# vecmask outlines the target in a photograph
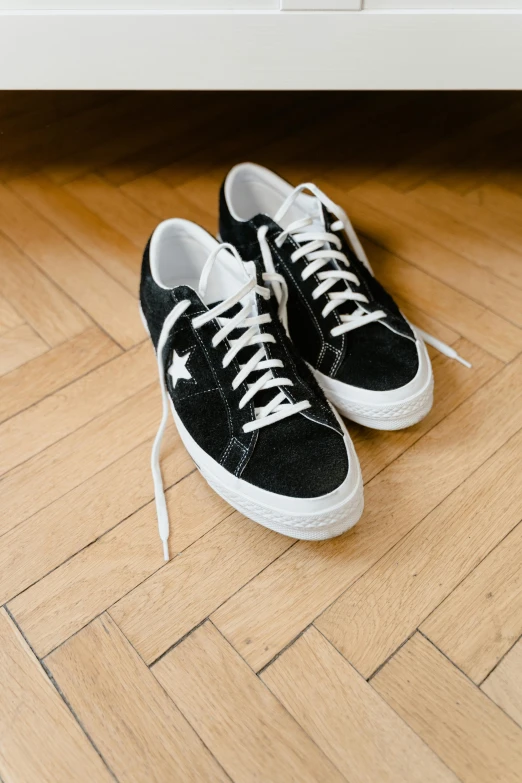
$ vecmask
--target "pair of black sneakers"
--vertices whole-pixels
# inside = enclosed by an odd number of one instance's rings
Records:
[[[425,340],[460,360],[454,351],[412,326],[373,275],[370,264],[346,214],[317,187],[309,182],[293,187],[270,170],[247,162],[231,169],[220,192],[220,243],[198,225],[182,219],[166,220],[157,227],[144,252],[140,293],[142,315],[156,350],[164,414],[153,448],[152,467],[160,532],[167,560],[169,527],[159,462],[160,441],[169,416],[169,403],[183,443],[208,483],[228,502],[252,520],[293,538],[319,540],[339,535],[357,523],[363,511],[363,483],[356,453],[340,414],[362,425],[392,431],[418,423],[429,411],[433,400],[433,376]]]

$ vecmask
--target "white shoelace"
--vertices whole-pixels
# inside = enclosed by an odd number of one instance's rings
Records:
[[[264,343],[276,343],[274,335],[261,332],[260,326],[271,322],[270,314],[257,315],[254,292],[266,299],[270,297],[270,290],[258,285],[254,276],[233,296],[193,319],[191,324],[197,329],[215,319],[222,326],[212,339],[212,344],[215,348],[236,329],[244,330],[238,338],[228,340],[230,347],[222,361],[223,368],[227,367],[243,348],[259,346],[258,351],[241,366],[232,383],[234,391],[245,381],[248,388],[239,403],[240,410],[249,403],[257,393],[274,388],[280,389],[268,403],[254,409],[254,419],[243,425],[243,431],[247,433],[271,424],[309,408],[311,403],[307,400],[296,403],[290,402],[281,387],[292,386],[294,382],[288,378],[274,376],[272,369],[285,367],[281,360],[267,358]],[[184,300],[175,306],[166,318],[162,328],[157,347],[157,360],[163,407],[162,418],[154,442],[151,455],[151,465],[154,487],[159,533],[162,541],[165,561],[169,560],[168,538],[170,526],[160,465],[161,443],[168,419],[169,409],[169,398],[165,378],[168,367],[163,358],[163,351],[173,326],[190,305],[190,300]],[[227,244],[221,244],[210,256],[201,275],[199,293],[203,297],[210,272],[219,252],[225,248],[234,254],[239,261],[243,263],[235,248]],[[230,318],[221,317],[225,312],[245,299],[246,303],[236,315]],[[284,287],[286,281],[275,273],[271,278],[272,283]],[[250,374],[266,370],[254,383],[248,383],[247,379]]]
[[[340,324],[331,330],[332,336],[337,336],[386,317],[386,313],[382,310],[368,312],[360,306],[369,302],[365,295],[351,289],[350,284],[360,287],[360,281],[353,272],[347,271],[351,263],[342,249],[342,243],[339,237],[330,232],[345,230],[357,254],[361,253],[363,263],[368,264],[364,251],[348,218],[340,208],[336,205],[316,186],[311,183],[305,183],[295,188],[279,209],[274,218],[279,223],[303,190],[310,190],[316,197],[337,219],[331,226],[331,231],[316,228],[312,215],[293,222],[279,234],[275,241],[278,248],[290,235],[301,247],[293,252],[291,259],[293,263],[304,257],[310,262],[301,273],[302,280],[306,280],[314,274],[320,282],[311,294],[315,300],[325,294],[328,300],[322,311],[322,316],[326,317],[337,308],[347,302],[359,303],[352,314],[339,314]],[[257,233],[266,269],[271,273],[275,273],[272,257],[266,237],[267,227],[263,225]],[[341,280],[346,281],[346,289],[339,291],[329,291]],[[333,262],[340,262],[346,269],[333,268],[323,269]],[[274,286],[275,293],[279,302],[278,292]]]
[[[334,260],[349,268],[350,262],[346,254],[341,251],[342,243],[339,237],[332,233],[344,230],[357,257],[371,271],[369,261],[353,227],[344,210],[333,202],[314,183],[303,183],[295,188],[283,203],[274,217],[275,222],[279,223],[301,193],[308,189],[337,219],[331,226],[331,231],[317,228],[311,216],[294,221],[276,237],[275,244],[279,248],[290,235],[301,247],[292,253],[291,259],[294,263],[305,256],[309,262],[300,275],[304,281],[315,274],[320,282],[312,292],[313,300],[325,295],[328,300],[322,311],[323,318],[346,302],[355,302],[359,305],[350,315],[339,314],[340,324],[330,330],[331,335],[335,337],[387,317],[383,310],[368,312],[362,305],[369,303],[366,296],[351,289],[350,283],[360,287],[360,281],[353,272],[335,268],[323,269]],[[266,279],[272,281],[277,277],[270,247],[266,238],[268,226],[261,226],[257,234],[266,271]],[[460,356],[454,349],[416,326],[417,332],[427,344],[431,345],[443,354],[471,369],[471,364]],[[272,285],[279,304],[279,315],[288,333],[286,305],[288,296],[287,287],[277,280]],[[340,280],[346,281],[346,289],[342,291],[329,291]]]

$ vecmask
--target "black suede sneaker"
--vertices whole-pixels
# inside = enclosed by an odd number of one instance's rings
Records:
[[[415,424],[430,411],[433,400],[433,378],[431,364],[424,342],[429,342],[443,352],[467,365],[452,349],[409,323],[390,296],[375,279],[363,248],[346,214],[312,183],[293,186],[266,168],[250,163],[234,166],[224,181],[220,196],[220,232],[222,239],[235,245],[244,257],[255,258],[262,269],[283,276],[288,286],[288,303],[281,313],[295,347],[312,369],[326,395],[343,415],[363,425],[379,429],[396,430]],[[272,285],[278,300],[282,303],[283,288],[277,282]]]
[[[363,506],[362,480],[358,461],[346,429],[292,344],[278,318],[276,301],[253,263],[244,263],[232,245],[220,245],[205,230],[185,220],[175,219],[160,223],[145,249],[140,291],[142,316],[156,350],[163,401],[163,417],[153,448],[152,463],[159,527],[167,560],[169,527],[159,462],[161,438],[167,422],[169,399],[180,437],[200,471],[216,492],[247,517],[273,530],[295,538],[318,540],[337,536],[358,522]],[[284,289],[286,283],[278,274],[268,275],[272,284]]]

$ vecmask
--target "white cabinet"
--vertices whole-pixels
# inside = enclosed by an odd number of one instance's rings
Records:
[[[47,11],[52,10],[75,11],[123,11],[127,10],[154,11],[206,11],[231,11],[280,10],[280,0],[0,0],[0,10],[18,11]]]
[[[16,89],[273,90],[311,89],[316,90],[522,89],[522,0],[0,0],[0,89]]]
[[[445,10],[457,12],[461,11],[484,10],[499,10],[522,9],[522,0],[364,0],[363,5],[364,9],[369,10]]]
[[[351,10],[360,10],[362,6],[362,0],[281,0],[281,10],[317,10],[328,11]]]
[[[127,11],[157,12],[162,11],[184,11],[188,12],[221,11],[253,12],[258,11],[276,11],[336,12],[343,11],[446,10],[450,12],[488,10],[494,11],[522,9],[522,0],[0,0],[0,11],[40,12],[53,11],[73,12],[78,11],[122,12]]]

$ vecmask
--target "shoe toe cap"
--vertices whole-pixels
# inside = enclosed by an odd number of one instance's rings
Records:
[[[348,474],[349,460],[345,441],[343,436],[331,428],[315,422],[302,415],[295,415],[282,420],[268,427],[260,429],[258,439],[253,453],[242,475],[242,479],[272,493],[288,497],[303,498],[319,497],[331,493],[343,484]]]
[[[336,376],[337,380],[353,386],[374,391],[388,391],[405,386],[415,378],[419,368],[419,360],[416,342],[393,331],[379,324],[370,324],[360,330],[354,330],[352,338],[348,342],[344,360]]]

